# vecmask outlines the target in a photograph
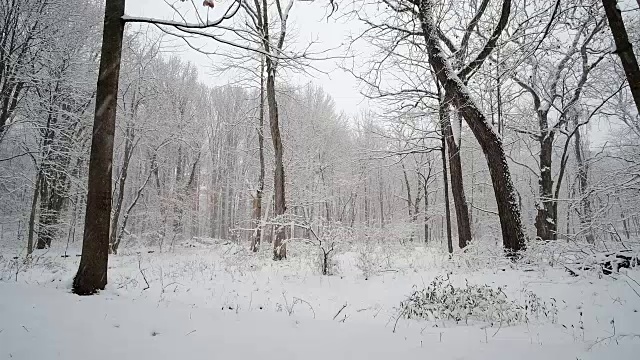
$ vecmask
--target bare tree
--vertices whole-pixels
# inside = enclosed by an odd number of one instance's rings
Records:
[[[96,104],[89,170],[87,201],[82,253],[79,268],[73,282],[73,292],[79,295],[91,295],[104,288],[107,283],[107,272],[111,210],[113,141],[115,128],[118,86],[124,24],[121,18],[124,16],[125,0],[110,0],[106,2],[100,66],[96,97]]]
[[[520,212],[518,207],[514,188],[501,139],[492,127],[487,119],[471,98],[470,93],[461,79],[482,65],[484,61],[494,48],[498,38],[506,26],[510,12],[511,0],[505,0],[502,5],[501,17],[494,31],[477,57],[461,70],[459,74],[455,72],[441,49],[437,35],[440,31],[434,22],[434,3],[430,0],[419,0],[419,17],[430,63],[438,80],[444,88],[445,99],[452,104],[461,114],[471,129],[481,146],[487,160],[494,189],[501,224],[504,247],[510,256],[525,248],[525,238],[522,228]]]

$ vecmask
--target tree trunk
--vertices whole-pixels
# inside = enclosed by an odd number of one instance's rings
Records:
[[[590,198],[588,192],[588,166],[585,161],[583,155],[581,134],[579,129],[575,131],[574,148],[577,166],[578,190],[580,197],[580,208],[579,217],[581,228],[581,232],[586,232],[585,238],[589,244],[595,244],[595,239],[591,225],[592,221],[592,214]],[[578,117],[574,116],[574,125],[578,127]]]
[[[378,171],[379,183],[379,194],[378,198],[380,215],[380,228],[384,228],[384,187],[382,175],[381,170]]]
[[[253,234],[251,242],[251,249],[253,252],[257,252],[262,234],[262,201],[264,188],[265,170],[264,147],[264,135],[263,131],[264,127],[264,59],[261,57],[260,78],[260,90],[258,134],[259,155],[260,171],[258,181],[258,187],[256,192],[256,196],[254,200],[254,205],[253,209],[256,229]]]
[[[282,221],[282,217],[285,213],[286,209],[285,196],[285,179],[283,159],[283,148],[279,125],[278,109],[276,100],[275,85],[275,74],[271,64],[271,59],[267,58],[266,62],[267,66],[267,80],[266,89],[269,112],[270,130],[274,149],[275,159],[274,186],[275,217]],[[277,226],[275,230],[275,238],[273,242],[274,250],[274,260],[286,259],[285,231],[283,226]]]
[[[34,186],[34,191],[32,200],[31,209],[28,227],[27,253],[29,257],[33,252],[33,240],[35,224],[35,220],[37,205],[38,198],[40,191],[40,187],[42,180],[42,174],[40,170],[38,170]]]
[[[640,115],[640,69],[631,44],[629,41],[627,32],[623,20],[620,8],[618,7],[617,0],[602,0],[603,5],[616,46],[616,53],[620,59],[623,66],[638,113]]]
[[[404,164],[402,164],[402,169],[404,177],[404,184],[406,188],[407,198],[406,202],[407,202],[408,215],[409,221],[413,221],[412,204],[411,189],[409,179],[408,181],[408,176]]]
[[[54,197],[56,172],[53,168],[54,165],[52,144],[54,136],[54,131],[52,128],[56,122],[57,118],[53,116],[53,110],[49,109],[46,126],[42,132],[43,137],[41,153],[42,159],[39,170],[40,174],[40,182],[39,186],[40,196],[40,207],[38,232],[36,249],[44,249],[51,246],[52,240],[55,235],[54,228],[57,219],[56,210],[53,205]]]
[[[182,190],[183,174],[184,173],[183,164],[184,159],[182,145],[181,143],[178,147],[177,154],[176,166],[175,189],[174,209],[173,228],[174,234],[182,234],[182,230],[183,204],[184,199]]]
[[[539,138],[540,148],[539,162],[540,176],[538,181],[539,185],[539,202],[537,205],[537,213],[535,223],[538,238],[542,240],[557,240],[557,230],[556,201],[553,194],[552,161],[554,136],[552,132],[547,129],[546,114],[538,116],[544,116],[544,124],[540,126],[543,129]]]
[[[105,13],[100,65],[96,96],[96,102],[89,167],[87,200],[82,252],[79,268],[73,282],[73,292],[79,295],[90,295],[104,289],[107,283],[107,277],[109,238],[111,211],[113,145],[116,119],[117,97],[124,26],[123,18],[125,6],[125,0],[106,0]]]
[[[430,63],[439,82],[445,87],[445,99],[449,102],[461,113],[480,145],[486,158],[492,180],[501,226],[503,245],[508,256],[515,256],[517,252],[525,248],[525,238],[522,228],[521,219],[516,197],[501,139],[492,128],[490,124],[472,99],[468,90],[447,60],[435,36],[438,32],[432,18],[429,0],[421,0],[420,7],[421,23]]]
[[[116,239],[119,237],[117,233],[120,215],[123,203],[126,182],[128,174],[128,169],[133,150],[133,136],[134,136],[132,124],[128,124],[125,133],[125,146],[122,166],[118,182],[118,190],[111,221],[111,226],[109,242],[110,246],[110,252],[116,255],[117,251]]]
[[[449,194],[447,172],[447,165],[446,142],[444,134],[441,138],[441,152],[443,171],[443,182],[444,186],[443,190],[444,194],[446,225],[447,243],[449,255],[453,253],[453,247],[451,229],[450,209],[449,202]],[[440,105],[439,112],[440,122],[441,128],[445,128],[447,108],[442,101]]]
[[[448,106],[445,105],[443,121],[443,135],[446,140],[449,157],[449,169],[451,177],[451,190],[454,201],[454,204],[458,229],[459,245],[461,249],[465,248],[471,241],[471,232],[468,207],[464,190],[462,168],[459,148],[454,138],[450,119]]]
[[[124,213],[122,221],[118,229],[114,229],[112,232],[118,234],[111,246],[114,254],[117,254],[118,248],[124,234],[127,224],[127,222],[133,209],[137,203],[141,196],[147,184],[151,178],[153,174],[153,170],[152,168],[143,183],[138,189],[135,195],[133,200]]]
[[[428,201],[427,184],[425,179],[424,186],[423,184],[425,194],[424,197],[424,240],[425,244],[429,242],[429,227],[428,222],[429,218],[428,213],[428,207],[429,203]]]
[[[407,173],[404,164],[402,164],[402,168],[403,172],[405,185],[406,187],[407,199],[408,219],[411,226],[413,225],[413,220],[414,222],[415,216],[413,210],[411,191],[411,188]],[[413,230],[411,230],[409,241],[413,241]],[[418,201],[417,197],[416,199],[416,203]]]

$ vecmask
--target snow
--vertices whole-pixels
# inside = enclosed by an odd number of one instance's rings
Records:
[[[440,249],[417,246],[383,245],[368,247],[380,260],[375,275],[364,277],[358,263],[358,247],[346,243],[337,259],[340,276],[319,276],[312,247],[291,243],[288,260],[275,263],[269,259],[270,251],[266,248],[256,255],[233,243],[208,239],[195,239],[176,246],[172,251],[148,253],[149,249],[124,247],[121,255],[110,258],[109,288],[96,296],[82,298],[69,293],[70,282],[79,261],[74,246],[71,257],[61,258],[62,248],[37,254],[34,264],[19,270],[17,283],[11,262],[0,262],[0,317],[0,359],[126,359],[200,359],[221,358],[244,359],[419,359],[512,359],[516,354],[519,359],[635,359],[640,348],[640,297],[634,293],[632,279],[640,279],[639,271],[630,271],[615,278],[591,276],[573,278],[561,269],[538,266],[511,267],[508,262],[466,254],[456,254],[456,261],[449,261]],[[398,306],[414,289],[422,287],[443,271],[452,271],[451,278],[457,284],[471,283],[502,287],[511,300],[523,301],[525,291],[532,291],[545,300],[555,299],[558,307],[558,323],[540,320],[515,326],[475,323],[467,325],[450,322],[398,319]]]

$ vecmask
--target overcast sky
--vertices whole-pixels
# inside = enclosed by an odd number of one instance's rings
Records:
[[[334,17],[327,21],[327,1],[296,1],[291,11],[290,19],[292,27],[292,35],[299,44],[306,44],[313,40],[317,41],[315,47],[316,51],[336,48],[345,43],[353,27],[341,21],[336,21]],[[341,59],[331,59],[314,62],[314,66],[323,72],[331,72],[330,76],[319,72],[313,72],[309,74],[287,74],[289,83],[302,85],[310,81],[323,87],[334,99],[338,109],[352,115],[356,114],[362,109],[368,106],[364,96],[360,94],[357,82],[353,76],[339,69]],[[127,2],[126,14],[130,16],[140,16],[167,19],[176,19],[176,12],[163,0],[131,0]],[[234,80],[230,78],[211,74],[209,68],[217,59],[213,57],[208,57],[182,45],[180,51],[185,60],[191,61],[199,67],[202,81],[210,85],[223,85]],[[174,4],[184,13],[193,14],[192,5],[174,0],[167,0],[170,4]],[[214,17],[227,8],[230,0],[216,1],[216,5],[210,16]],[[225,46],[210,40],[204,43],[207,51],[215,51]],[[331,55],[342,55],[342,51],[334,51]],[[196,1],[196,5],[201,5],[201,1]]]
[[[290,14],[290,22],[291,36],[287,38],[300,46],[316,40],[315,50],[321,50],[338,48],[342,44],[347,44],[349,36],[359,34],[358,24],[345,22],[334,16],[327,20],[328,1],[306,1],[296,0]],[[314,62],[313,66],[330,75],[319,72],[308,74],[286,74],[288,83],[303,85],[310,81],[323,87],[333,98],[339,111],[343,111],[348,115],[356,115],[362,110],[375,105],[374,101],[369,103],[361,93],[356,79],[339,68],[343,60],[339,59],[331,59]],[[169,4],[174,5],[190,22],[189,15],[194,16],[193,7],[189,1],[183,3],[177,0],[128,0],[126,11],[127,15],[150,17],[172,20],[180,19]],[[188,47],[181,41],[174,41],[175,45],[180,45],[177,50],[180,56],[199,67],[202,81],[209,85],[223,85],[234,81],[231,75],[221,76],[212,73],[209,69],[218,59],[214,56],[207,57]],[[608,121],[592,121],[590,136],[592,146],[602,145],[613,125]],[[216,6],[210,13],[210,17],[214,18],[227,9],[232,0],[216,0]],[[201,42],[207,52],[216,52],[224,49],[229,50],[228,46],[222,45],[211,40]],[[362,55],[369,51],[360,44],[351,50]],[[331,52],[332,55],[344,55],[343,50]],[[199,0],[195,0],[200,10],[204,9]]]

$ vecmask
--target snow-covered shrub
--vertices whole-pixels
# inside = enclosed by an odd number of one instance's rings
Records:
[[[407,244],[414,242],[420,242],[419,235],[419,224],[406,222],[398,220],[391,223],[387,225],[382,229],[380,229],[381,235],[386,243]]]
[[[535,265],[542,270],[545,266],[563,268],[570,274],[574,276],[591,274],[596,276],[609,275],[618,272],[620,268],[632,268],[638,266],[640,262],[640,246],[630,242],[626,248],[621,244],[602,249],[595,245],[574,241],[530,241],[527,245],[527,249],[522,254],[521,263],[527,265]]]
[[[49,256],[39,255],[34,255],[27,257],[22,256],[6,257],[0,256],[0,281],[17,280],[19,274],[24,273],[32,269],[37,268],[42,269],[43,274],[54,274],[62,270],[66,270],[64,264],[57,258]]]
[[[378,273],[381,268],[378,256],[374,251],[375,247],[370,244],[366,243],[358,247],[357,255],[358,254],[357,258],[356,267],[362,274],[366,279]]]
[[[470,271],[476,271],[482,269],[495,269],[508,267],[512,265],[511,261],[504,256],[504,248],[500,245],[496,245],[496,239],[485,237],[483,239],[475,240],[470,243],[463,249],[454,249],[454,254],[449,262],[443,265],[453,265],[452,270],[456,271],[461,268]]]
[[[350,228],[345,227],[338,223],[321,224],[315,230],[311,227],[309,227],[310,233],[314,239],[314,243],[318,249],[318,264],[322,275],[336,275],[339,271],[339,264],[335,257],[339,246],[352,241],[353,233]]]
[[[366,279],[377,274],[386,269],[391,269],[393,262],[393,254],[397,254],[397,248],[402,246],[398,243],[388,239],[389,231],[385,229],[369,227],[362,227],[357,230],[356,235],[357,243],[356,248],[357,256],[355,266]]]
[[[532,317],[538,319],[545,318],[555,323],[557,309],[553,301],[549,303],[545,302],[532,292],[528,291],[525,293],[526,299],[523,305],[509,299],[501,287],[495,288],[488,285],[476,285],[467,283],[462,287],[453,286],[448,276],[437,276],[426,288],[414,291],[407,299],[400,304],[400,316],[411,319],[424,319],[432,321],[441,320],[449,320],[459,322],[479,321],[491,324],[510,325],[529,322]]]

